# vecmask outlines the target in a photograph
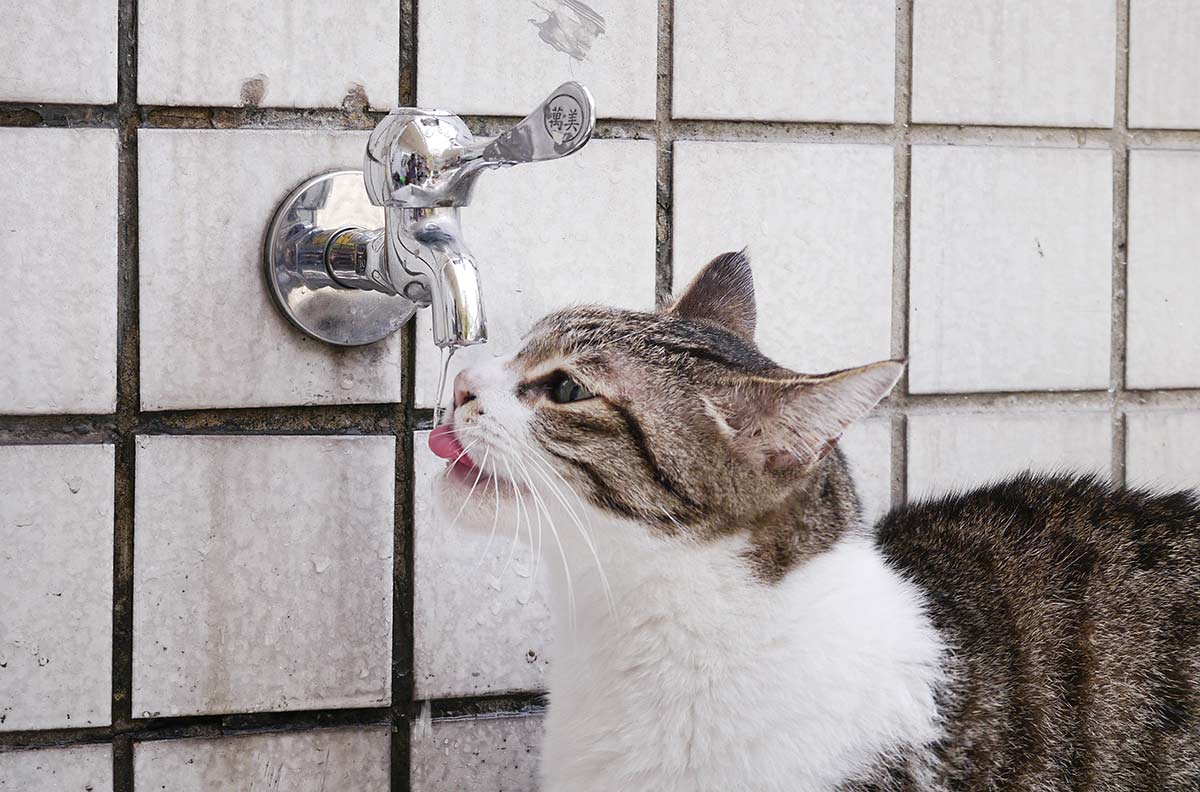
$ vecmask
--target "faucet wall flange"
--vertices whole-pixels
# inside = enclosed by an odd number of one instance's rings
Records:
[[[384,209],[372,204],[363,187],[363,175],[361,170],[339,170],[311,177],[292,191],[278,207],[266,233],[264,256],[269,291],[287,318],[302,331],[319,340],[341,346],[358,346],[381,340],[402,327],[416,311],[419,304],[388,288],[383,235]],[[369,256],[371,244],[360,244],[372,234],[376,237],[377,256]],[[355,245],[344,241],[348,231],[356,232]],[[340,264],[341,268],[332,272],[328,262]]]

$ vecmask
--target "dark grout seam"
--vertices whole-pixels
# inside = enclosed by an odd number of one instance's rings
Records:
[[[132,687],[134,534],[135,442],[133,431],[139,420],[138,227],[138,143],[139,109],[137,103],[137,0],[121,0],[118,7],[118,101],[116,109],[119,142],[118,169],[118,329],[115,497],[112,636],[112,752],[114,792],[134,792],[132,732],[134,726],[131,710]]]
[[[1127,307],[1127,253],[1129,193],[1129,151],[1128,118],[1129,22],[1130,0],[1117,0],[1117,36],[1115,56],[1114,105],[1114,132],[1112,142],[1113,187],[1112,192],[1112,269],[1109,390],[1111,396],[1112,430],[1111,451],[1111,479],[1114,485],[1123,485],[1127,482],[1126,467],[1127,451],[1125,417],[1122,406],[1126,383],[1127,340],[1126,335]]]
[[[673,261],[672,257],[673,237],[673,181],[672,92],[674,0],[659,0],[657,12],[656,97],[656,111],[653,132],[656,143],[656,194],[655,304],[663,307],[671,301],[673,289]]]

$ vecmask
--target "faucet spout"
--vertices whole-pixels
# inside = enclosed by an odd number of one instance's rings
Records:
[[[429,208],[387,208],[385,225],[390,253],[389,266],[403,268],[405,278],[399,273],[392,273],[392,281],[417,280],[428,292],[421,295],[411,294],[420,305],[428,301],[431,312],[435,345],[444,348],[454,348],[484,343],[487,339],[487,328],[479,276],[475,258],[466,246],[461,231],[459,207],[433,207]]]

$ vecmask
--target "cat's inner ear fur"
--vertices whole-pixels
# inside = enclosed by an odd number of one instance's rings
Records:
[[[716,257],[701,270],[667,312],[684,319],[704,321],[717,325],[749,342],[754,340],[756,321],[753,279],[748,254],[744,251],[730,252]]]
[[[821,460],[835,445],[845,429],[871,411],[891,390],[902,374],[905,365],[895,361],[883,361],[858,368],[812,376],[798,374],[776,378],[747,376],[731,383],[722,395],[706,398],[706,412],[721,419],[719,426],[738,454],[748,463],[769,471],[803,472]]]

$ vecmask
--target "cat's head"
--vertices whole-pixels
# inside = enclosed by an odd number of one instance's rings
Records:
[[[800,374],[777,365],[760,352],[754,342],[756,314],[750,265],[745,253],[729,253],[712,260],[671,307],[652,313],[593,306],[570,308],[536,322],[514,354],[463,370],[455,380],[451,418],[430,437],[434,452],[451,460],[439,486],[446,509],[485,529],[499,521],[540,519],[542,511],[588,510],[608,518],[632,522],[661,535],[709,538],[739,530],[780,509],[825,467],[842,463],[833,449],[842,432],[884,398],[902,373],[902,364],[890,361],[823,375]]]

